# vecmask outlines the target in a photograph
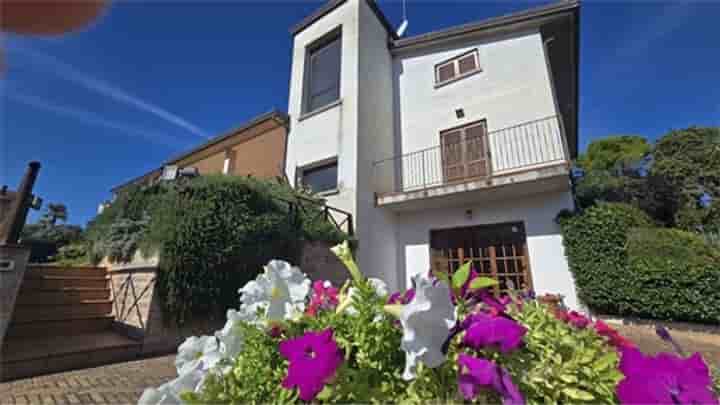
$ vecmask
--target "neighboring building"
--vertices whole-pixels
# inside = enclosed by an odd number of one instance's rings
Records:
[[[366,274],[384,279],[393,288],[408,288],[411,277],[432,267],[453,270],[465,260],[472,260],[478,271],[499,279],[502,289],[528,287],[538,292],[563,293],[569,306],[578,307],[574,285],[565,257],[559,228],[554,219],[560,210],[573,207],[569,181],[570,160],[577,155],[579,27],[579,3],[566,1],[509,15],[407,38],[399,38],[373,0],[332,0],[292,29],[294,46],[289,99],[290,132],[288,139],[286,170],[288,178],[307,185],[326,197],[328,204],[349,211],[356,217],[359,265]]]
[[[115,195],[132,185],[144,185],[151,184],[161,178],[163,167],[170,166],[178,169],[195,168],[200,175],[215,174],[224,174],[240,176],[251,175],[260,178],[272,178],[284,175],[285,158],[288,118],[283,112],[273,111],[254,118],[241,126],[225,134],[218,136],[190,151],[186,152],[167,161],[160,167],[116,187],[111,190]],[[99,208],[100,213],[105,206],[104,202]]]

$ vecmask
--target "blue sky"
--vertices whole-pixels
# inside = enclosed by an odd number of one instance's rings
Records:
[[[158,166],[160,162],[272,108],[287,109],[291,46],[290,27],[319,6],[322,2],[172,1],[116,1],[103,18],[87,30],[55,39],[4,36],[6,72],[1,80],[0,183],[15,188],[29,160],[40,160],[43,166],[35,191],[47,202],[64,202],[68,207],[71,223],[83,224],[94,216],[98,203],[109,197],[109,188]],[[588,0],[583,3],[581,21],[581,97],[580,130],[581,148],[596,138],[619,133],[642,134],[654,140],[670,129],[696,125],[720,125],[720,89],[719,72],[720,2],[609,2]],[[532,7],[543,3],[467,1],[457,2],[408,0],[409,36]],[[380,0],[380,6],[394,25],[401,21],[401,2]]]

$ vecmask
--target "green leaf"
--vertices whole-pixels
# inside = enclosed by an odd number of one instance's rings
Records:
[[[471,261],[468,261],[456,270],[452,277],[452,287],[455,289],[460,289],[465,283],[469,279],[470,271]]]
[[[471,282],[469,286],[470,290],[475,290],[487,288],[498,285],[498,281],[494,279],[487,277],[477,277]]]
[[[442,271],[433,271],[433,275],[438,279],[445,282],[446,284],[450,285],[450,282],[448,274]]]
[[[564,388],[561,392],[571,399],[575,400],[590,401],[596,398],[590,393],[586,391],[580,389],[574,388]]]

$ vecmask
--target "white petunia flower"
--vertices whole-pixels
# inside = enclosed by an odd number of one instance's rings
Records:
[[[239,321],[246,320],[246,315],[230,308],[227,312],[227,321],[223,328],[215,333],[216,336],[220,343],[219,350],[222,358],[227,359],[233,359],[241,352],[243,344],[243,337],[241,331],[238,326]]]
[[[168,383],[166,383],[157,388],[146,388],[138,401],[138,405],[178,405],[182,404],[181,399],[171,391]]]
[[[179,376],[198,370],[207,371],[216,365],[222,357],[219,349],[219,345],[215,336],[205,336],[197,337],[193,336],[188,338],[179,346],[175,363]]]
[[[279,260],[271,260],[265,268],[265,272],[261,274],[254,280],[249,282],[239,290],[241,297],[241,313],[255,322],[258,311],[265,314],[266,319],[270,321],[277,321],[292,318],[305,310],[305,301],[310,289],[311,282],[303,272],[297,267],[292,267],[289,263]]]
[[[180,375],[176,378],[156,388],[149,388],[145,390],[138,401],[138,405],[183,405],[181,394],[187,392],[199,392],[202,388],[207,373],[202,370],[202,364],[195,362],[195,367],[191,369],[187,367],[184,368],[185,373]]]
[[[442,347],[456,321],[456,313],[450,297],[450,290],[447,284],[441,281],[433,281],[423,275],[416,275],[414,279],[416,293],[414,299],[408,304],[403,306],[400,318],[403,329],[403,335],[400,348],[406,352],[406,365],[403,377],[406,381],[416,378],[417,361],[421,361],[429,367],[434,368],[439,366],[446,360],[446,356],[442,351]]]

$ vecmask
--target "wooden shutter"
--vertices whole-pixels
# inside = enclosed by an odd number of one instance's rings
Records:
[[[458,63],[459,67],[459,74],[462,75],[473,71],[477,69],[478,67],[476,56],[476,52],[470,54],[459,59]]]
[[[465,128],[464,138],[465,148],[465,153],[466,177],[484,177],[489,175],[489,171],[486,129],[484,123],[479,123]]]
[[[441,152],[445,181],[451,181],[461,179],[465,177],[462,135],[462,130],[454,130],[441,134]]]
[[[454,62],[450,62],[444,65],[440,65],[437,69],[437,82],[440,83],[453,79],[455,76],[455,69]]]

